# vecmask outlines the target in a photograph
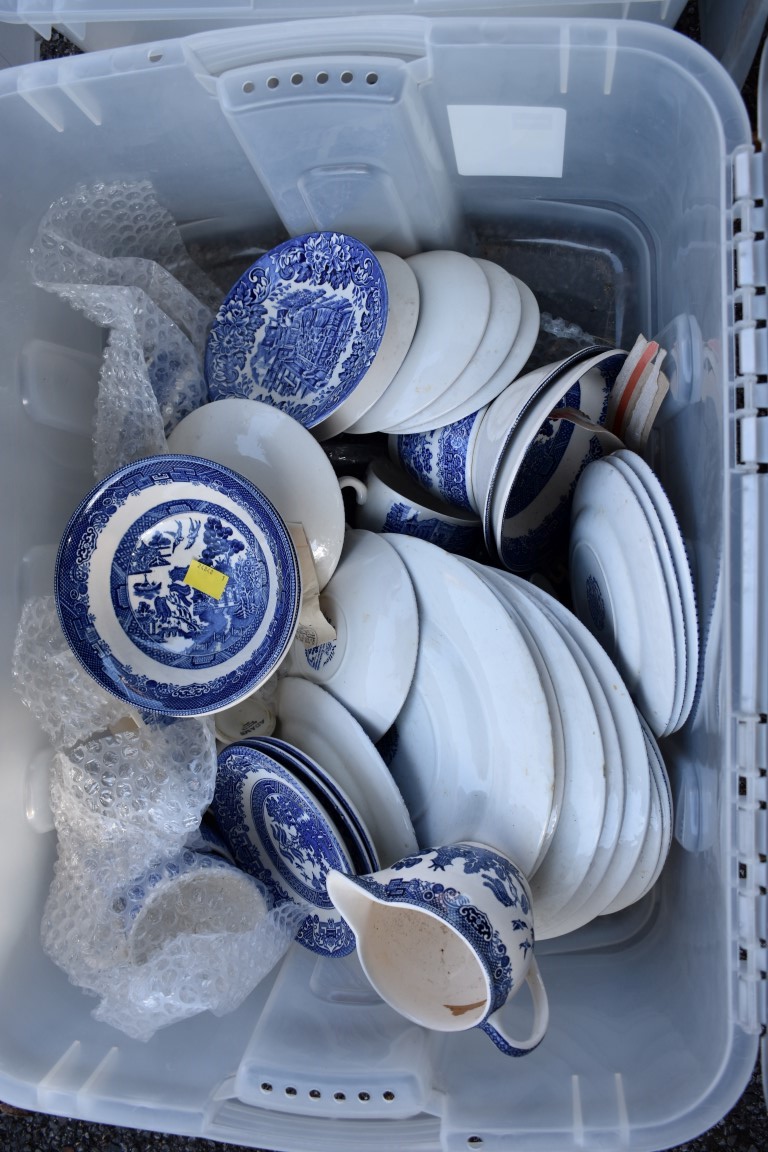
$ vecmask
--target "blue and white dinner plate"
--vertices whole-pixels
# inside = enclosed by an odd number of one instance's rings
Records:
[[[336,825],[325,809],[293,773],[259,748],[235,743],[219,754],[215,789],[210,811],[236,863],[266,886],[276,907],[290,901],[308,906],[308,911],[294,938],[316,955],[342,957],[354,951],[355,939],[352,931],[333,906],[326,890],[325,876],[331,868],[354,874],[353,862]]]
[[[55,568],[55,591],[62,628],[78,660],[103,688],[139,708],[170,716],[204,715],[228,707],[255,690],[278,666],[295,635],[301,598],[300,568],[288,529],[270,501],[253,485],[224,466],[197,457],[170,454],[140,459],[113,472],[87,495],[72,516],[61,541]]]
[[[211,400],[232,396],[258,399],[282,409],[309,429],[327,418],[347,399],[370,367],[382,341],[387,319],[388,297],[385,275],[374,253],[361,242],[340,232],[315,232],[290,239],[260,257],[235,284],[220,307],[209,334],[205,358],[205,372]]]

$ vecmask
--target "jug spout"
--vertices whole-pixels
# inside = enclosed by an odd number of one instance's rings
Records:
[[[358,941],[375,900],[356,877],[334,870],[329,870],[326,876],[326,886],[329,898],[340,914],[349,925]]]

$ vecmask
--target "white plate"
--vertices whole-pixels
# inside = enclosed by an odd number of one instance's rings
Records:
[[[320,597],[320,609],[337,631],[337,639],[309,648],[295,640],[286,665],[290,672],[322,685],[353,714],[374,742],[384,734],[395,720],[404,702],[414,674],[418,644],[418,615],[414,591],[405,566],[396,552],[381,535],[369,531],[348,529],[339,566]]]
[[[674,625],[668,590],[652,531],[634,492],[623,475],[605,458],[592,462],[583,472],[573,497],[569,559],[571,591],[575,613],[611,656],[636,703],[655,735],[666,732],[673,721],[677,679]]]
[[[683,725],[690,714],[697,684],[700,654],[698,614],[696,596],[686,549],[676,516],[668,497],[658,478],[648,464],[638,454],[622,449],[615,455],[630,467],[641,482],[656,512],[673,564],[684,615],[686,651],[686,677],[683,704],[675,726],[675,730]]]
[[[255,400],[234,397],[213,401],[200,407],[179,422],[168,439],[169,451],[201,456],[227,466],[253,483],[270,499],[287,523],[302,523],[312,552],[320,588],[325,586],[339,561],[344,539],[344,503],[336,476],[324,451],[306,428],[280,409]]]
[[[416,850],[418,845],[412,822],[403,799],[387,767],[371,741],[350,712],[321,687],[296,677],[286,676],[279,681],[276,705],[278,720],[276,735],[294,745],[319,764],[324,771],[335,780],[356,807],[372,839],[382,866],[386,867]]]
[[[530,883],[537,923],[549,923],[572,900],[585,878],[596,853],[602,830],[606,804],[605,749],[593,700],[577,663],[558,629],[528,592],[528,586],[517,576],[486,567],[482,574],[520,621],[524,617],[550,671],[558,698],[565,746],[564,789],[558,824],[546,855]]]
[[[617,359],[616,372],[626,357],[625,353],[610,349],[593,354],[587,349],[576,353],[561,365],[560,369],[543,381],[510,429],[487,488],[482,514],[486,546],[492,554],[497,553],[504,560],[504,536],[509,532],[514,535],[517,529],[514,516],[507,520],[507,507],[511,492],[529,449],[543,423],[575,382],[590,371],[611,358]],[[475,452],[476,457],[483,431],[481,427]],[[482,496],[475,490],[478,501]]]
[[[443,423],[453,423],[476,410],[487,405],[500,395],[509,384],[514,381],[527,362],[538,338],[540,325],[540,311],[536,298],[528,286],[518,278],[513,276],[520,295],[522,310],[520,324],[515,341],[508,355],[494,374],[477,392],[472,399],[472,407],[467,403],[456,406],[442,416]],[[411,429],[415,431],[424,429],[420,427]]]
[[[493,593],[468,566],[437,547],[411,537],[388,535],[387,539],[403,558],[415,588],[420,621],[420,644],[413,684],[396,724],[397,739],[391,769],[409,807],[421,847],[434,846],[464,839],[482,842],[510,856],[526,875],[533,875],[553,836],[554,753],[548,705],[532,658],[523,637]]]
[[[592,861],[583,879],[567,904],[550,916],[536,914],[536,937],[541,940],[557,937],[586,924],[598,914],[601,906],[595,896],[613,860],[622,824],[625,801],[625,784],[620,741],[613,713],[600,680],[582,646],[573,638],[568,611],[549,594],[529,583],[524,587],[529,596],[556,628],[569,651],[587,687],[597,718],[604,751],[605,787],[605,806],[602,824]]]
[[[382,396],[354,427],[355,432],[387,431],[409,419],[447,389],[465,367],[477,349],[483,336],[490,315],[490,286],[482,270],[470,257],[458,252],[439,250],[410,256],[407,261],[417,278],[420,296],[420,308],[417,326],[410,348],[398,372]]]
[[[619,763],[624,776],[624,803],[618,840],[608,868],[599,883],[584,903],[579,903],[579,895],[564,912],[558,935],[582,926],[601,913],[616,898],[633,872],[641,852],[650,814],[651,777],[644,737],[638,713],[613,663],[586,627],[567,609],[548,597],[549,608],[584,653],[600,683],[615,723],[620,749]],[[545,595],[532,588],[538,600]],[[612,785],[609,778],[609,796]]]
[[[341,406],[313,428],[313,435],[322,442],[344,431],[355,431],[354,424],[364,416],[382,395],[398,371],[410,347],[417,325],[420,304],[418,281],[408,262],[393,253],[377,251],[376,256],[384,272],[388,295],[388,315],[382,341],[369,368],[358,384]]]
[[[673,807],[670,783],[662,755],[655,738],[641,716],[641,722],[649,755],[649,761],[659,796],[661,806],[662,838],[658,862],[642,895],[646,895],[657,883],[667,859],[671,847],[673,834]]]
[[[412,421],[406,421],[407,426],[417,421],[422,427],[433,428],[446,424],[445,415],[457,407],[466,408],[466,416],[478,409],[475,397],[481,387],[491,379],[508,356],[515,342],[520,325],[522,310],[521,296],[516,281],[504,268],[490,261],[473,258],[488,279],[490,293],[490,314],[482,339],[468,363],[445,392],[418,412]],[[409,428],[397,426],[389,431],[408,432]]]
[[[659,559],[664,575],[671,614],[675,647],[675,697],[671,716],[666,729],[658,735],[667,736],[678,728],[683,709],[685,692],[689,679],[687,672],[687,650],[685,617],[680,589],[670,551],[659,519],[647,490],[633,469],[623,457],[626,453],[622,450],[608,457],[609,463],[620,472],[632,489],[641,507],[652,533]]]
[[[627,882],[612,902],[603,909],[600,915],[609,915],[627,908],[641,899],[648,889],[660,859],[663,831],[662,825],[661,802],[650,751],[648,751],[649,765],[651,780],[651,799],[648,826],[637,863]]]

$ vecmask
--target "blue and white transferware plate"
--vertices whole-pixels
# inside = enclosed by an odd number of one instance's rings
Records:
[[[278,407],[309,428],[321,423],[347,399],[370,367],[382,341],[387,319],[388,299],[385,275],[374,253],[361,242],[343,233],[317,232],[290,239],[259,258],[236,283],[220,307],[209,334],[205,358],[205,371],[211,400],[233,396],[257,399]]]
[[[61,623],[68,642],[80,662],[104,689],[143,709],[170,716],[202,715],[224,709],[255,690],[274,670],[287,651],[296,630],[302,593],[298,560],[288,529],[270,501],[253,485],[229,469],[197,457],[169,454],[138,460],[112,473],[88,494],[72,516],[63,536],[56,562],[55,591]]]
[[[238,865],[265,885],[276,907],[291,900],[309,907],[296,935],[297,942],[320,956],[347,956],[355,947],[354,935],[334,907],[326,891],[325,875],[331,868],[354,874],[354,865],[335,824],[327,812],[291,771],[253,745],[233,744],[220,754],[214,795],[210,811]]]

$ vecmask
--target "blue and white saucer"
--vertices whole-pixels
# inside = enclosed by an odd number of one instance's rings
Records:
[[[377,871],[381,865],[369,833],[359,812],[348,796],[323,768],[294,745],[274,737],[262,737],[244,742],[265,752],[295,774],[330,814],[342,834],[353,861],[356,874],[366,874]]]
[[[374,253],[361,242],[341,232],[316,232],[290,239],[259,258],[236,283],[220,307],[209,334],[205,358],[205,372],[211,400],[232,396],[257,399],[278,407],[310,429],[328,417],[349,397],[372,363],[382,341],[388,314],[388,296],[385,275]]]
[[[139,708],[170,716],[205,715],[228,707],[252,692],[278,667],[296,632],[301,596],[299,564],[288,529],[270,501],[253,485],[224,466],[192,456],[169,454],[138,460],[112,473],[88,494],[72,516],[61,541],[55,569],[55,591],[62,628],[76,657],[102,687]]]
[[[290,901],[309,907],[296,935],[296,940],[318,956],[344,957],[354,950],[355,937],[326,894],[325,876],[331,868],[354,874],[354,865],[340,832],[326,810],[292,772],[261,750],[245,743],[228,746],[219,756],[215,790],[210,812],[238,865],[265,885],[276,907]]]

